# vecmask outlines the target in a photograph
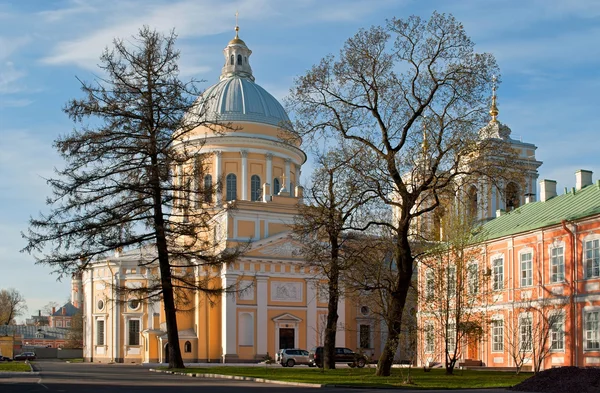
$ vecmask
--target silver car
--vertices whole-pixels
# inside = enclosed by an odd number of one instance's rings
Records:
[[[302,365],[307,365],[312,366],[309,361],[309,352],[305,350],[299,349],[281,349],[276,355],[276,362],[280,364],[284,367],[292,367],[297,364]]]

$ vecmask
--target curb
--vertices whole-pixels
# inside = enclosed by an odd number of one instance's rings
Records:
[[[306,387],[321,388],[327,385],[308,383],[283,381],[271,380],[262,378],[239,376],[226,375],[210,373],[191,373],[177,372],[165,370],[161,370],[150,368],[149,371],[153,372],[184,376],[202,378],[228,379],[232,380],[253,381],[251,382],[266,383],[284,385],[291,386]]]

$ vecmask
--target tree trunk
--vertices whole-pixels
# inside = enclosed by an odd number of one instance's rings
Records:
[[[154,192],[154,220],[156,236],[156,242],[161,280],[163,300],[167,331],[169,356],[169,368],[184,368],[179,342],[173,287],[171,279],[171,267],[169,261],[168,248],[161,202],[162,202],[162,194],[160,186],[159,171],[155,170],[151,178],[155,181]],[[152,156],[152,160],[154,165],[153,168],[158,168],[156,156]]]
[[[323,365],[325,369],[335,369],[335,351],[338,315],[338,307],[339,295],[336,284],[334,289],[331,280],[329,287],[329,293],[328,310],[327,321],[325,331],[323,354]],[[337,283],[337,276],[336,281]]]
[[[391,369],[398,346],[402,323],[402,316],[407,296],[411,283],[413,268],[413,260],[410,247],[408,243],[408,222],[401,224],[403,229],[398,231],[396,247],[395,251],[398,270],[398,278],[396,291],[390,293],[391,299],[390,311],[388,311],[387,324],[388,325],[387,338],[383,351],[378,361],[376,373],[377,376],[390,376]]]

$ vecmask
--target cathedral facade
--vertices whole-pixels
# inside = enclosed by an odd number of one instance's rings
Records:
[[[300,245],[292,241],[289,230],[303,196],[300,184],[301,168],[307,158],[297,142],[281,140],[282,124],[290,122],[286,112],[275,98],[255,82],[249,60],[252,52],[237,35],[224,49],[225,62],[219,82],[205,90],[202,111],[231,125],[231,130],[217,134],[208,128],[199,127],[189,141],[192,146],[196,137],[203,154],[209,157],[202,179],[194,179],[208,185],[217,179],[223,179],[223,188],[216,191],[215,200],[235,204],[235,209],[227,210],[219,218],[220,241],[224,244],[248,243],[248,250],[234,263],[212,272],[222,286],[238,289],[215,300],[200,292],[194,294],[192,311],[177,314],[180,344],[184,362],[252,362],[259,361],[283,348],[310,348],[321,345],[327,309],[327,298],[321,295],[323,281],[317,271],[306,266],[300,255]],[[145,248],[122,252],[93,262],[82,276],[84,327],[84,357],[86,361],[99,362],[155,363],[168,361],[168,341],[163,307],[160,302],[140,301],[134,297],[124,298],[114,290],[118,287],[133,288],[145,285],[152,277],[151,266],[145,265],[155,257],[155,251]],[[339,306],[339,328],[336,345],[362,351],[371,356],[379,356],[382,339],[378,333],[381,328],[364,305],[342,299]]]

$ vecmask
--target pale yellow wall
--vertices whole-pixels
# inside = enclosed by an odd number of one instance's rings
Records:
[[[246,238],[251,238],[255,237],[255,222],[253,221],[249,221],[239,220],[237,223],[237,231],[238,237]]]
[[[3,336],[1,337],[0,338],[0,351],[1,355],[7,357],[11,358],[14,356],[13,349],[14,344],[14,340],[12,336]]]

